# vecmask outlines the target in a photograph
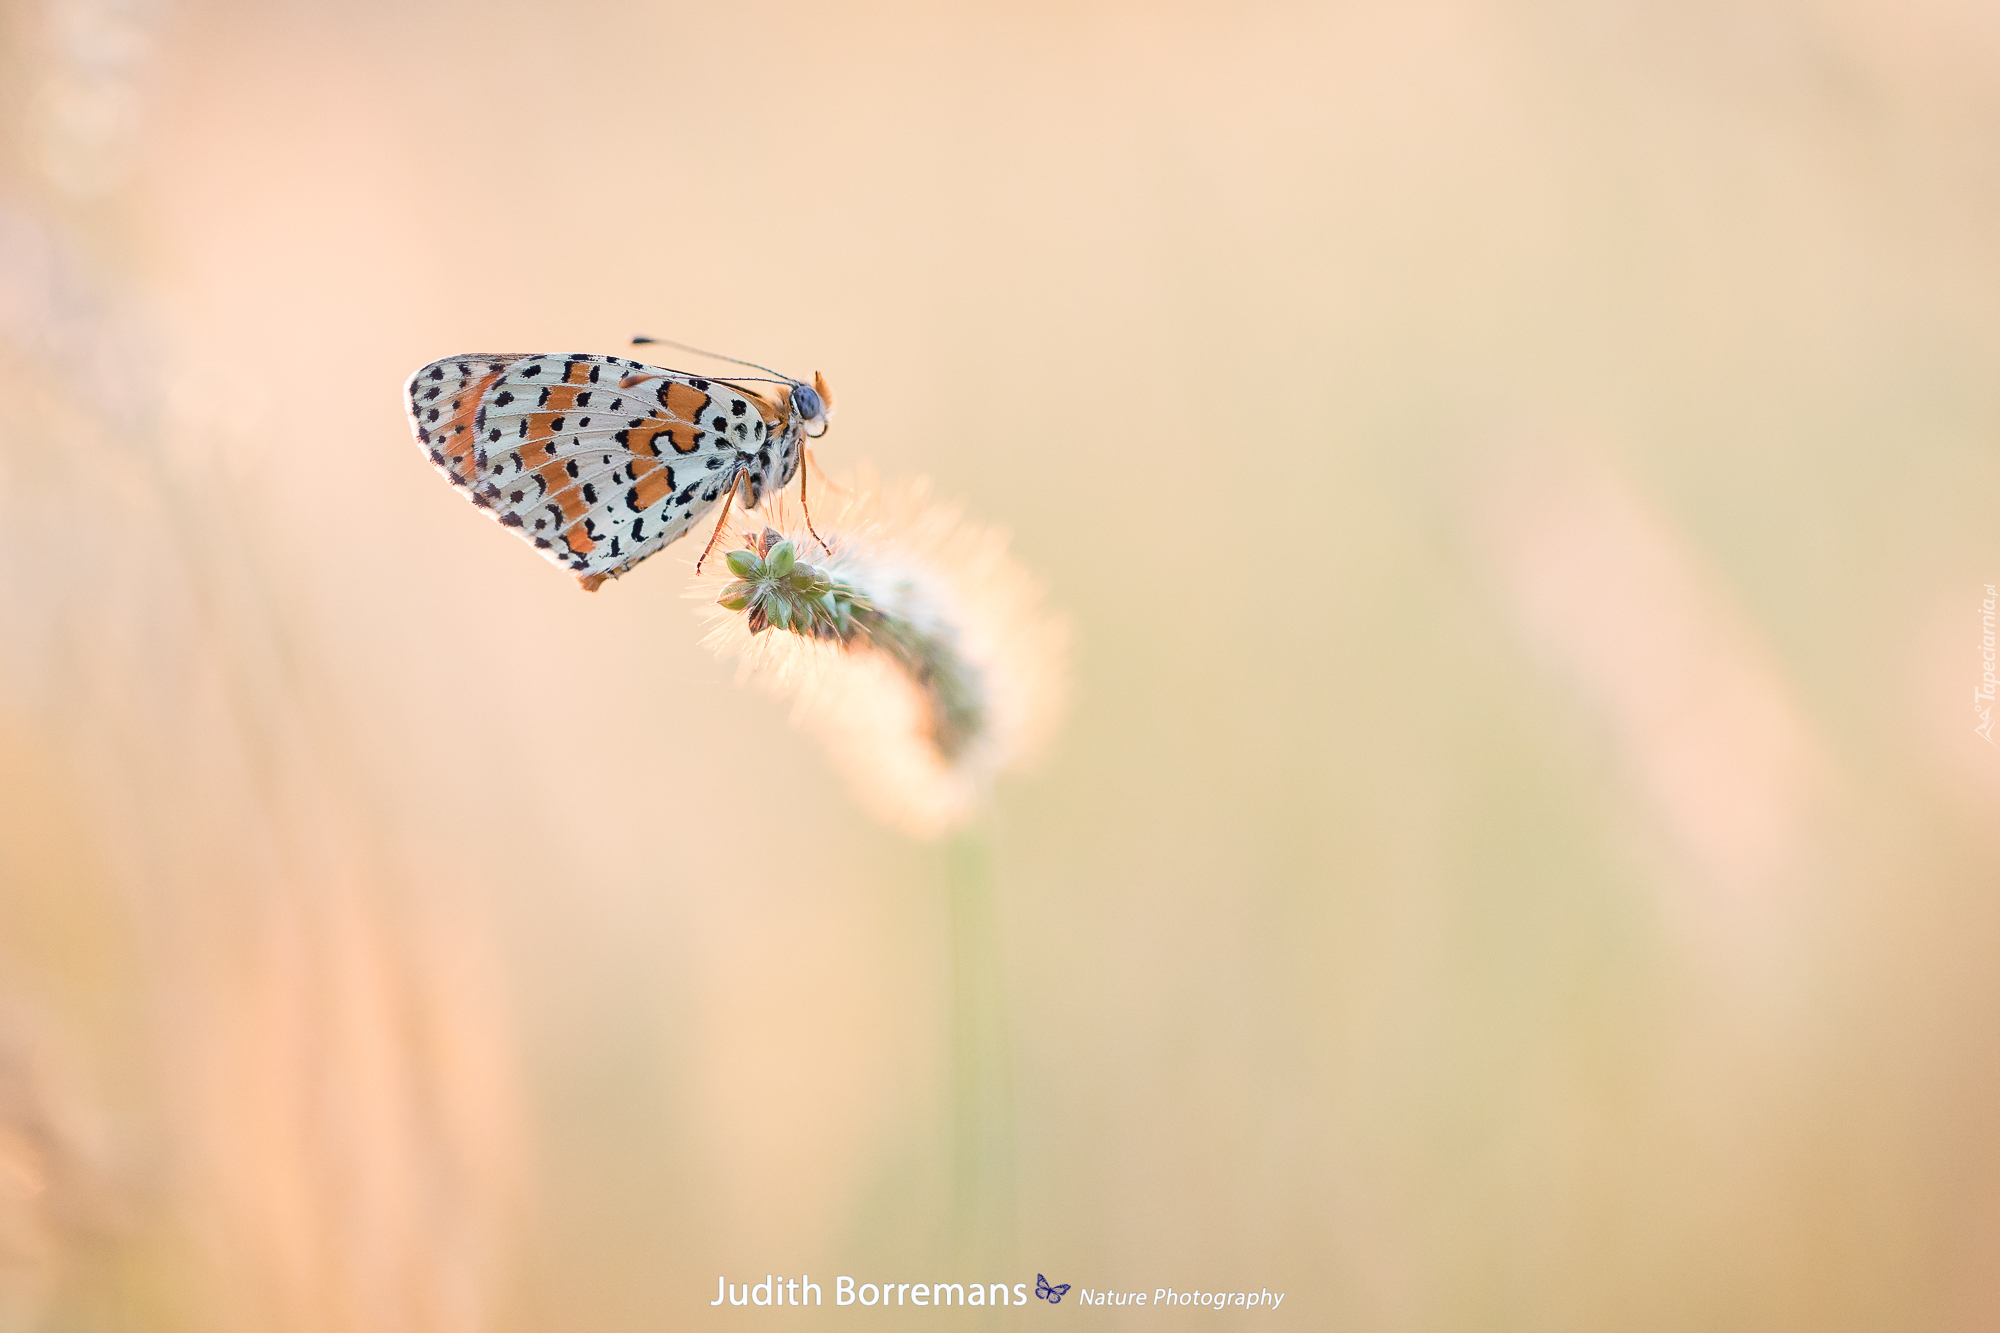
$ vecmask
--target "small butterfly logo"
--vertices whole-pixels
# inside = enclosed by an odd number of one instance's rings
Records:
[[[1062,1298],[1071,1288],[1071,1284],[1051,1285],[1043,1274],[1038,1273],[1036,1294],[1038,1298],[1046,1299],[1052,1304],[1060,1303]]]

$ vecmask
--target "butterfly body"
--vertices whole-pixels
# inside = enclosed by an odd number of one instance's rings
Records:
[[[502,525],[514,529],[552,562],[570,570],[589,591],[683,536],[704,514],[733,494],[750,509],[794,479],[803,457],[804,441],[826,427],[824,382],[815,377],[816,389],[797,381],[747,382],[703,377],[612,356],[479,354],[445,358],[419,369],[406,384],[406,404],[418,444],[436,469]]]

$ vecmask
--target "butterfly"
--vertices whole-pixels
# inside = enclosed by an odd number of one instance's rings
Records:
[[[1071,1284],[1052,1285],[1047,1281],[1046,1277],[1038,1273],[1036,1295],[1054,1304],[1060,1303],[1062,1297],[1071,1289]]]
[[[739,500],[752,509],[799,474],[806,440],[825,433],[832,408],[825,380],[816,373],[812,385],[786,376],[710,378],[611,356],[583,354],[470,354],[441,359],[419,369],[406,383],[406,403],[416,440],[434,467],[473,502],[593,590],[683,536],[714,504]]]

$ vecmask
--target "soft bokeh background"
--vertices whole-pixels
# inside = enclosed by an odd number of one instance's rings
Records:
[[[632,1330],[861,1316],[707,1309],[719,1274],[1007,1281],[1287,1291],[1273,1326],[1353,1329],[1986,1329],[2000,1322],[2000,752],[1973,733],[1983,585],[2000,581],[2000,9],[1959,0],[916,6],[5,0],[0,46],[0,1330]],[[1003,526],[1074,626],[1072,711],[1054,751],[959,842],[916,844],[869,822],[813,742],[698,647],[682,547],[589,597],[444,487],[407,438],[397,389],[414,366],[452,351],[613,349],[641,329],[829,377],[840,411],[823,456],[916,474]],[[1215,1314],[1083,1311],[1097,1324],[1214,1326]]]

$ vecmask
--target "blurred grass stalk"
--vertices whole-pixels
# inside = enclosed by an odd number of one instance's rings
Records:
[[[1062,628],[1039,611],[1039,590],[1007,559],[999,536],[962,524],[956,511],[909,503],[880,506],[871,490],[851,491],[822,522],[827,543],[801,523],[787,533],[767,526],[725,557],[730,581],[696,587],[722,613],[710,642],[797,699],[794,717],[822,727],[835,753],[862,775],[861,792],[884,817],[913,833],[952,832],[944,853],[949,962],[951,1257],[970,1267],[1011,1267],[1014,1229],[1013,1123],[1006,998],[998,940],[990,789],[992,778],[1048,726],[1060,677]]]
[[[250,471],[202,464],[176,444],[218,433],[210,418],[166,413],[167,354],[140,336],[69,235],[0,199],[0,387],[16,411],[0,442],[0,587],[11,626],[0,655],[0,1109],[0,1330],[52,1327],[464,1333],[490,1326],[522,1165],[513,1050],[492,943],[447,854],[426,874],[389,830],[381,760],[349,748],[343,691],[327,672]],[[61,533],[92,530],[72,560],[49,560]]]
[[[1014,1233],[1014,1124],[1007,998],[996,923],[994,862],[990,821],[982,821],[952,837],[945,850],[947,916],[951,947],[951,1020],[953,1236],[954,1259],[1003,1268],[1012,1266]]]

